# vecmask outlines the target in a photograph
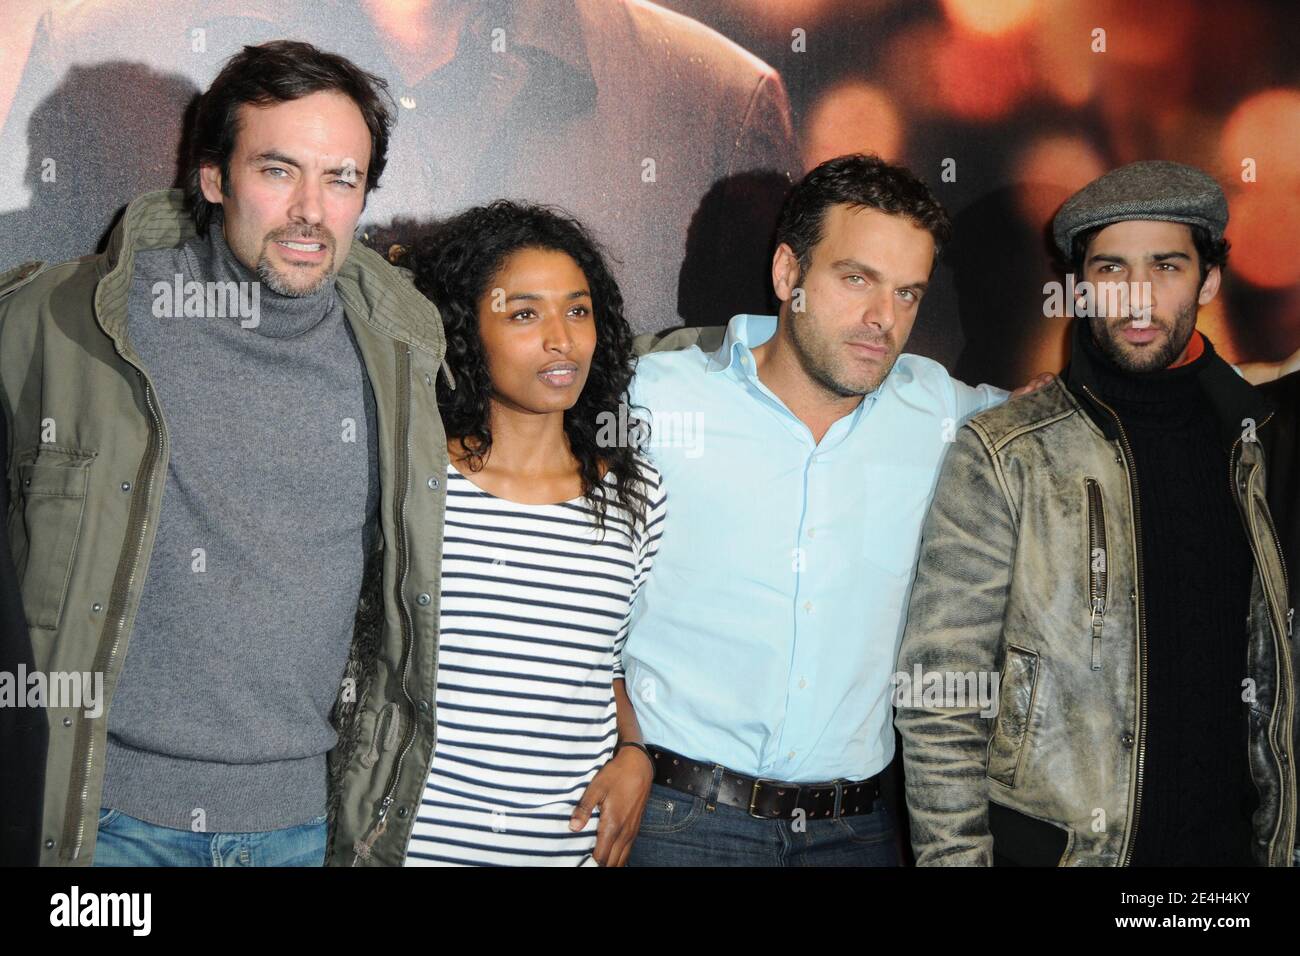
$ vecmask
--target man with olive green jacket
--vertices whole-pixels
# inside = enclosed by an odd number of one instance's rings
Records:
[[[31,628],[37,670],[47,675],[103,675],[100,713],[86,701],[51,700],[41,850],[42,865],[90,865],[94,856],[112,698],[123,668],[155,540],[170,446],[165,413],[126,330],[126,305],[134,258],[145,251],[179,247],[196,233],[177,190],[143,195],[128,207],[103,254],[51,267],[31,262],[0,277],[0,400],[11,437],[7,480],[13,500],[7,526]],[[327,863],[399,864],[434,742],[432,707],[442,524],[445,444],[432,386],[445,350],[437,311],[403,276],[371,251],[355,243],[337,274],[337,287],[374,396],[381,495],[378,514],[383,536],[370,555],[351,650],[330,719],[339,734],[329,757],[328,802],[332,837]]]
[[[383,169],[393,112],[380,80],[343,58],[303,43],[276,41],[236,53],[198,102],[191,135],[186,189],[147,193],[129,204],[100,254],[53,266],[30,262],[0,277],[0,403],[8,433],[8,535],[35,654],[30,705],[44,707],[49,731],[39,840],[41,865],[249,865],[399,864],[435,742],[433,701],[446,451],[433,385],[446,351],[439,315],[404,274],[352,239],[357,220]]]

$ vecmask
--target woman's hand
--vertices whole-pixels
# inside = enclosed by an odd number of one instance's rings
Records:
[[[652,764],[647,754],[636,747],[626,746],[621,748],[598,772],[586,789],[571,817],[570,830],[576,832],[582,830],[587,824],[594,809],[600,807],[596,844],[592,856],[599,866],[621,866],[625,864],[638,831],[641,817],[650,792],[654,774]]]

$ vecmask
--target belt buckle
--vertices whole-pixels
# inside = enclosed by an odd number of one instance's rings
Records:
[[[759,819],[773,819],[755,812],[755,805],[757,794],[760,784],[781,785],[782,781],[769,778],[755,778],[753,786],[751,790],[751,797],[748,809],[750,815]],[[802,787],[797,784],[784,784],[784,788],[796,792],[796,807],[798,803],[798,794]]]

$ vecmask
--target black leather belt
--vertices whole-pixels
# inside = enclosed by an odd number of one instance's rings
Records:
[[[717,802],[744,809],[752,816],[765,819],[793,818],[797,809],[803,809],[808,819],[834,818],[837,790],[840,796],[840,816],[872,813],[880,790],[880,774],[861,781],[836,781],[814,784],[796,784],[745,776],[723,767]],[[655,783],[689,794],[705,796],[709,793],[716,765],[692,759],[653,745],[647,745],[655,765]]]

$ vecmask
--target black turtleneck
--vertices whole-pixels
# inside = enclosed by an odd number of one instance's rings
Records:
[[[1232,490],[1228,448],[1218,420],[1197,377],[1205,363],[1217,360],[1208,341],[1204,354],[1184,366],[1147,373],[1125,372],[1104,355],[1085,329],[1074,340],[1087,351],[1094,389],[1118,414],[1132,451],[1138,486],[1147,647],[1147,711],[1143,793],[1132,865],[1252,865],[1250,816],[1256,801],[1248,770],[1246,708],[1242,698],[1247,655],[1247,621],[1253,559]]]

